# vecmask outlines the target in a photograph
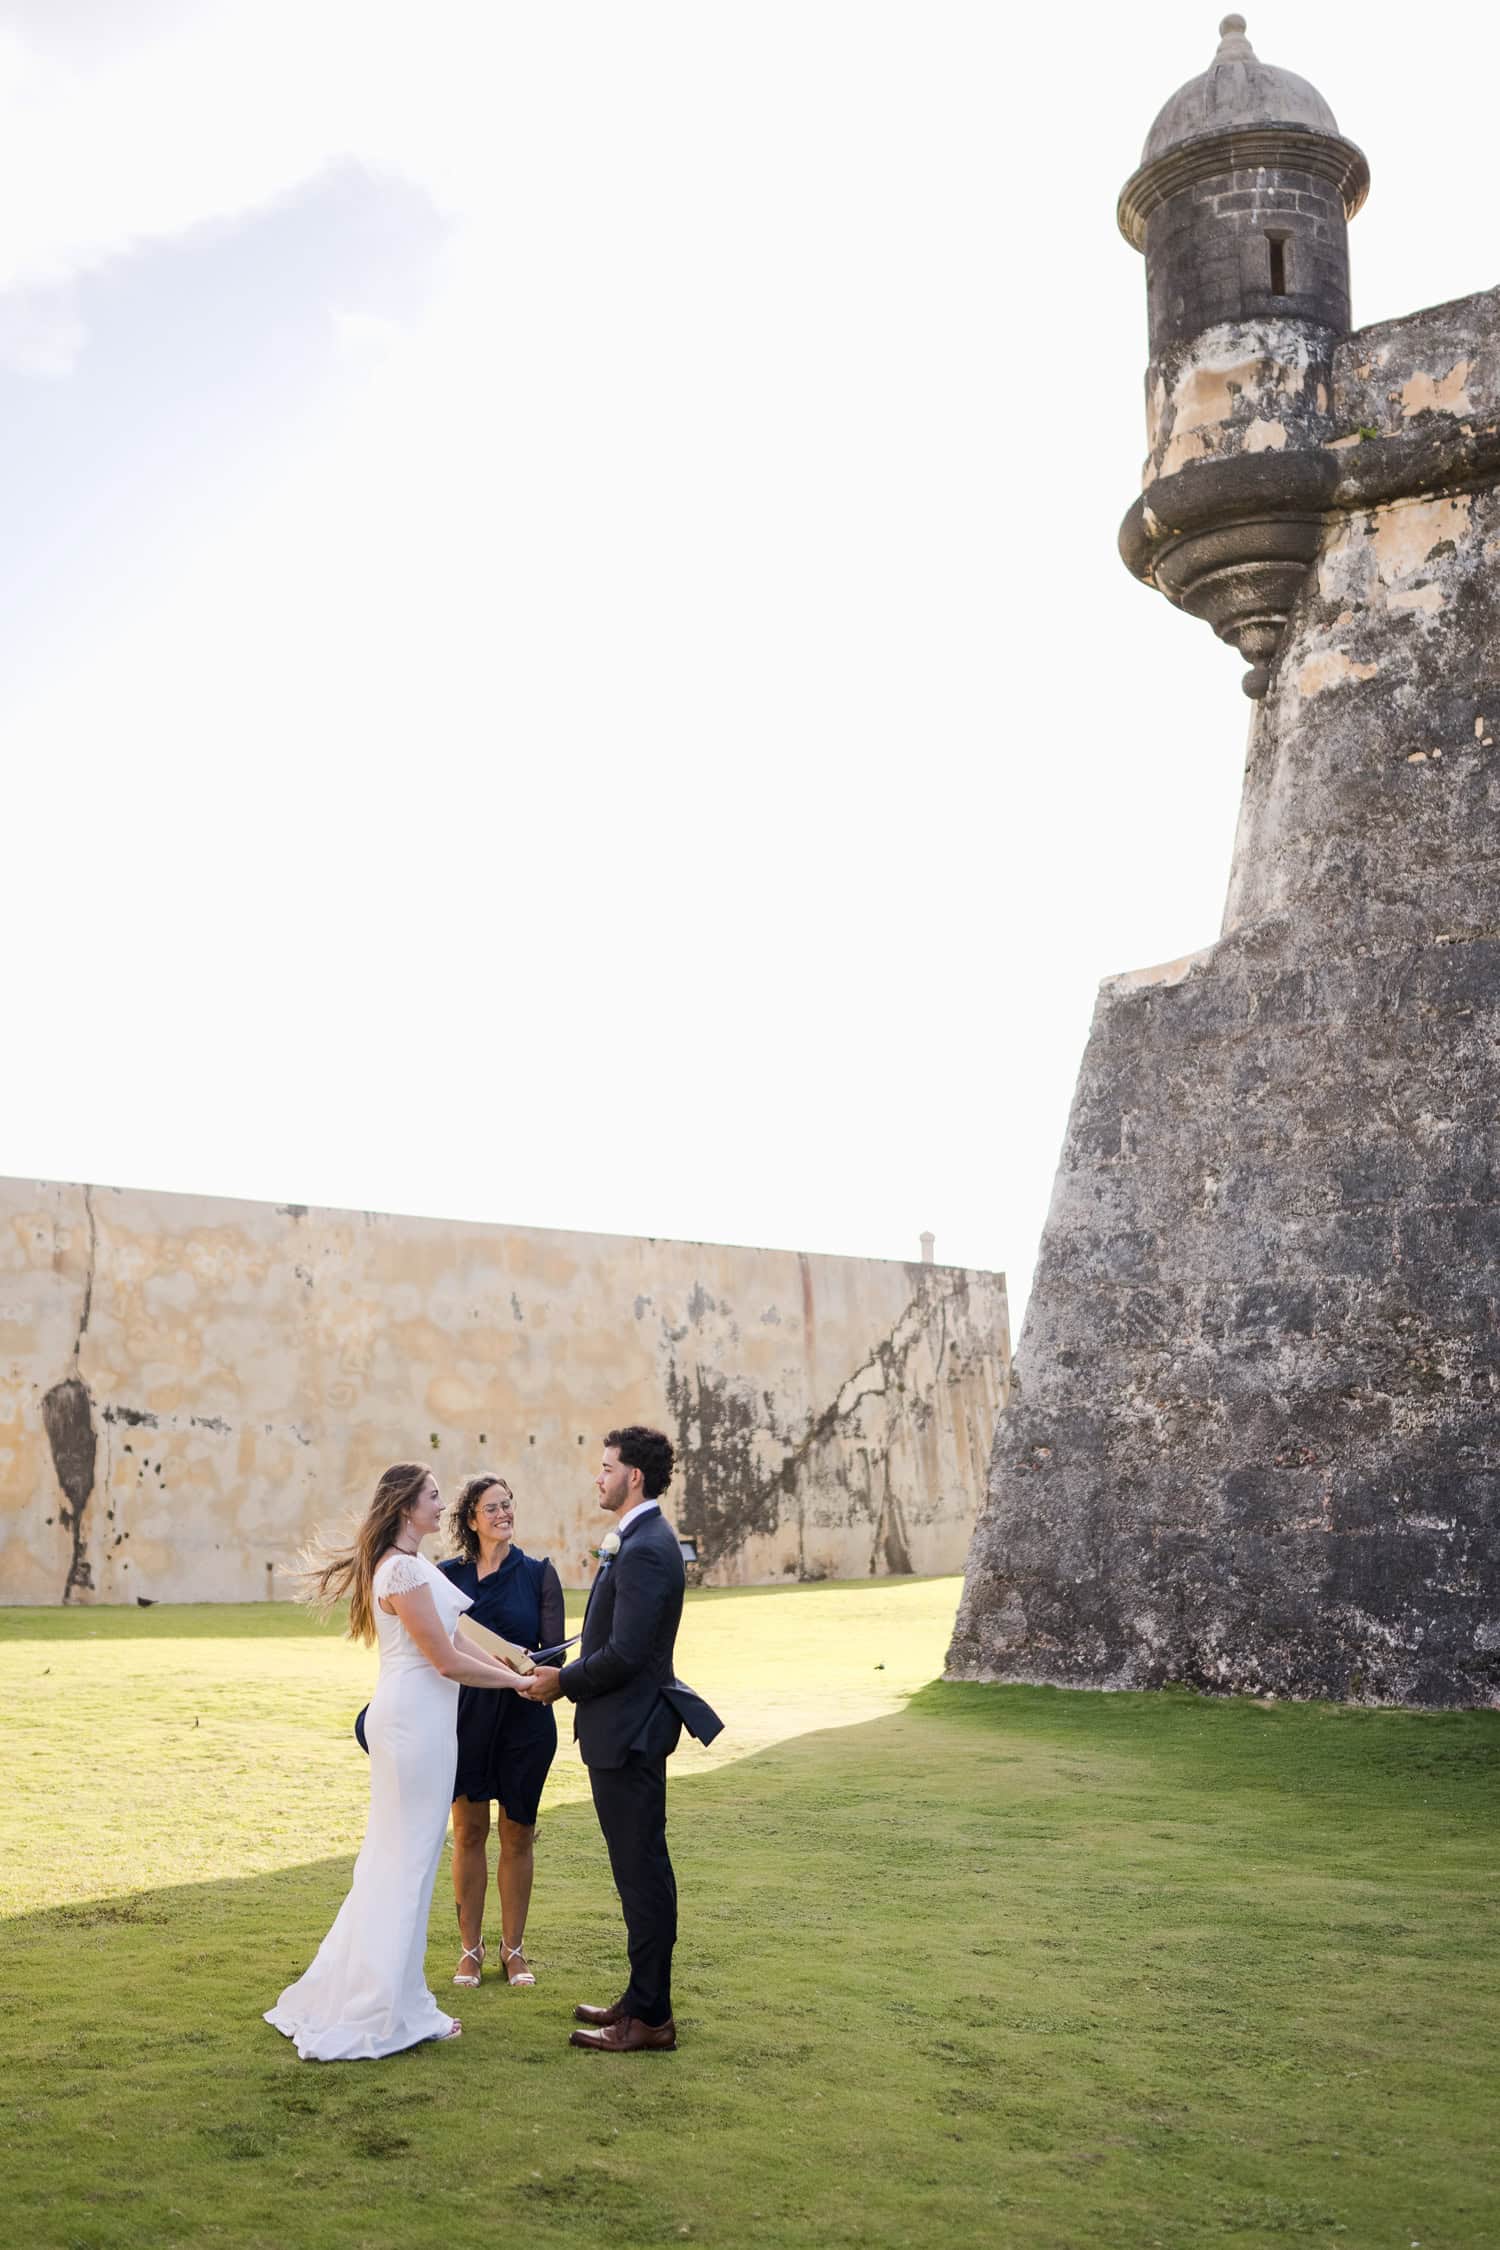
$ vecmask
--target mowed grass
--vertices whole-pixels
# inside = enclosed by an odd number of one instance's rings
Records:
[[[1500,2241],[1495,2132],[1500,2076],[1500,1714],[1427,1715],[933,1684],[958,1588],[950,1580],[693,1596],[681,1666],[732,1721],[713,1757],[691,1748],[674,1760],[670,1823],[683,1904],[676,2055],[615,2061],[566,2048],[572,2000],[611,1998],[621,1982],[621,1926],[581,1774],[565,1751],[544,1804],[532,1944],[541,1984],[514,1994],[495,1978],[462,1998],[464,2040],[370,2065],[306,2066],[258,2014],[308,1959],[342,1897],[362,1822],[365,1766],[346,1729],[369,1685],[372,1660],[286,1609],[0,1612],[0,1666],[13,1783],[0,1806],[0,2024],[5,2240],[62,2250],[207,2243],[373,2250],[496,2237],[535,2244],[1012,2245],[1031,2250],[1174,2250],[1303,2242],[1366,2250],[1481,2250]],[[445,1867],[435,1905],[428,1974],[444,1990],[454,1952]]]
[[[377,1657],[299,1606],[267,1605],[0,1610],[0,1689],[14,1795],[0,1799],[0,1915],[159,1885],[265,1873],[359,1849],[368,1810],[367,1767],[350,1731],[377,1678]],[[678,1642],[679,1672],[712,1699],[727,1728],[709,1752],[687,1741],[673,1763],[673,1779],[702,1774],[795,1735],[888,1714],[941,1667],[956,1605],[956,1580],[887,1580],[814,1589],[705,1590],[691,1596]],[[576,1801],[591,1809],[586,1773],[571,1747],[571,1707],[559,1711],[562,1747],[546,1788],[543,1819]],[[579,1630],[585,1596],[567,1595],[568,1633]]]

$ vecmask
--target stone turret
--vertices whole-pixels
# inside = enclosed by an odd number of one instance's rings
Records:
[[[1211,67],[1172,96],[1151,127],[1139,166],[1120,195],[1117,217],[1123,235],[1145,255],[1149,311],[1148,446],[1143,499],[1127,518],[1121,540],[1131,568],[1238,647],[1250,665],[1246,692],[1263,695],[1289,610],[1318,543],[1317,517],[1266,504],[1276,480],[1255,473],[1254,457],[1322,446],[1333,432],[1332,361],[1351,324],[1347,227],[1369,190],[1369,167],[1360,149],[1341,135],[1329,104],[1306,80],[1257,59],[1241,16],[1230,15]],[[1244,466],[1221,477],[1213,521],[1189,537],[1158,536],[1173,521],[1178,476],[1238,461]]]

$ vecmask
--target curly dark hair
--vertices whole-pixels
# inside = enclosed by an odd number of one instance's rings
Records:
[[[476,1560],[480,1552],[480,1543],[474,1520],[475,1505],[487,1490],[499,1486],[514,1503],[514,1494],[506,1479],[495,1473],[479,1473],[465,1480],[450,1503],[443,1520],[442,1529],[448,1549],[470,1561]]]
[[[604,1440],[605,1447],[616,1448],[621,1465],[642,1471],[644,1496],[648,1499],[655,1499],[665,1492],[671,1482],[675,1457],[672,1442],[660,1431],[640,1425],[631,1425],[609,1431]]]

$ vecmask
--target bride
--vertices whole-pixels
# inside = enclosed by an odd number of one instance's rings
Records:
[[[378,2058],[427,2040],[458,2037],[461,2024],[440,2011],[425,1981],[424,1964],[431,1893],[445,1835],[456,1764],[456,1709],[459,1684],[514,1690],[522,1675],[453,1641],[453,1628],[471,1601],[417,1551],[422,1538],[438,1527],[441,1503],[437,1483],[421,1465],[399,1464],[385,1470],[352,1546],[321,1561],[310,1572],[311,1598],[326,1605],[348,1595],[350,1637],[379,1643],[381,1672],[366,1718],[371,1790],[369,1823],[348,1894],[307,1973],[283,1991],[264,2019],[294,2041],[300,2058],[324,2061]]]

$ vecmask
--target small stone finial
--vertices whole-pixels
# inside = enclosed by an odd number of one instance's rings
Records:
[[[1219,26],[1220,42],[1215,61],[1254,59],[1253,50],[1246,35],[1246,20],[1243,15],[1232,13],[1224,17]]]
[[[935,1237],[931,1231],[923,1231],[920,1236],[922,1263],[929,1264],[934,1263]]]

